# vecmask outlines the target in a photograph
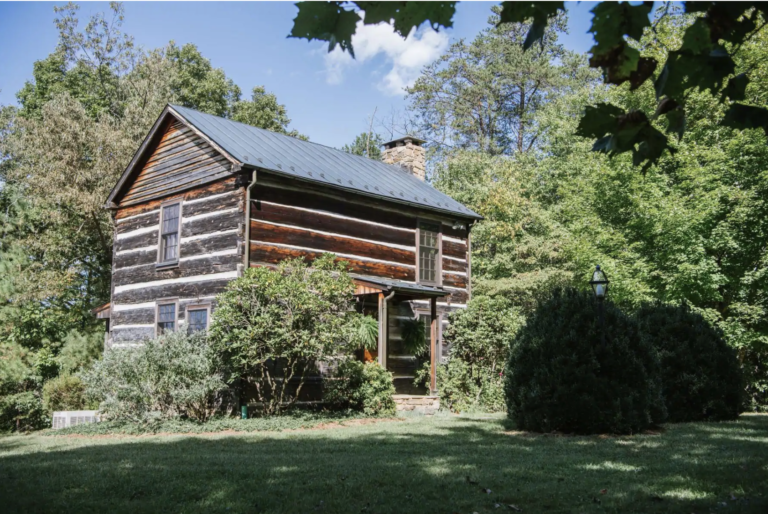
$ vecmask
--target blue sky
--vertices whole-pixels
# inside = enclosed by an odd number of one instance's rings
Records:
[[[253,86],[263,85],[284,103],[292,120],[291,126],[317,142],[337,147],[351,141],[355,135],[367,129],[367,119],[377,108],[377,116],[385,116],[393,111],[403,111],[406,106],[401,87],[414,79],[422,65],[436,57],[449,42],[461,38],[471,39],[486,26],[492,2],[459,2],[452,29],[436,34],[430,29],[423,29],[406,42],[398,41],[387,27],[369,28],[354,42],[358,59],[354,61],[339,53],[329,55],[321,43],[286,38],[297,10],[293,2],[134,2],[125,3],[126,17],[123,30],[134,37],[137,44],[146,48],[162,47],[173,39],[177,44],[194,43],[215,67],[220,67],[247,94]],[[52,52],[57,42],[53,6],[61,3],[39,2],[0,2],[0,104],[16,103],[15,94],[32,75],[32,64]],[[593,2],[568,3],[570,34],[563,36],[564,45],[573,51],[586,52],[592,44],[591,35],[587,34]],[[79,18],[82,26],[91,14],[109,9],[106,2],[82,3]]]

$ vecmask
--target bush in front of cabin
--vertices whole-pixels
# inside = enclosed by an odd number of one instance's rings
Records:
[[[93,402],[89,402],[86,395],[85,386],[82,381],[78,376],[69,374],[63,374],[46,382],[42,391],[42,399],[44,408],[51,413],[55,411],[80,410],[88,409],[95,406]]]
[[[237,377],[251,385],[262,415],[281,414],[296,402],[308,377],[317,373],[317,364],[348,353],[362,344],[351,325],[360,315],[354,312],[354,284],[347,272],[345,262],[337,262],[333,254],[325,254],[309,265],[302,259],[282,261],[276,268],[256,267],[246,270],[244,276],[230,282],[224,292],[219,295],[217,309],[210,331],[211,337],[217,349],[230,365]]]
[[[92,367],[81,374],[88,399],[98,403],[98,408],[104,419],[141,422],[157,418],[165,419],[186,418],[201,422],[208,420],[228,405],[230,395],[226,382],[227,374],[219,354],[210,344],[206,335],[202,333],[190,334],[184,331],[168,333],[132,348],[114,348],[106,351],[102,359],[94,363]]]
[[[625,434],[638,432],[663,421],[666,416],[661,390],[661,378],[658,355],[649,340],[643,337],[636,321],[608,301],[604,301],[604,324],[600,322],[597,302],[592,294],[569,289],[557,289],[549,299],[541,302],[520,331],[511,347],[506,371],[505,392],[509,416],[520,429],[538,432],[557,432],[584,434],[605,433]],[[604,330],[604,344],[600,332]]]
[[[479,411],[500,412],[506,409],[503,389],[505,369],[510,347],[525,318],[507,299],[500,297],[477,296],[472,298],[465,309],[458,310],[450,315],[450,324],[443,334],[444,343],[450,346],[448,363],[437,366],[437,381],[442,406],[453,412]],[[430,370],[426,365],[419,377],[428,380]]]
[[[346,359],[339,363],[332,376],[324,381],[323,399],[331,408],[356,410],[372,416],[391,415],[395,413],[396,407],[393,397],[395,390],[393,383],[393,375],[376,362],[363,363],[352,359]]]
[[[676,306],[657,303],[642,305],[635,314],[643,333],[655,347],[659,355],[662,375],[662,389],[670,421],[679,422],[708,420],[712,421],[736,419],[741,411],[743,383],[740,367],[735,351],[728,346],[720,331],[713,327],[699,314],[695,312],[686,304]]]

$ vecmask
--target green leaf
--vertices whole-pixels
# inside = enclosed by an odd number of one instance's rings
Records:
[[[377,24],[383,22],[387,23],[392,22],[395,29],[402,37],[407,37],[414,27],[418,27],[426,21],[430,22],[430,26],[437,31],[439,27],[448,28],[453,26],[452,19],[455,13],[455,2],[425,2],[403,1],[394,2],[374,1],[353,2],[365,12],[364,23],[368,25]]]
[[[626,111],[616,106],[605,103],[600,103],[595,106],[587,106],[580,122],[577,128],[576,134],[583,137],[592,138],[600,138],[606,134],[615,132],[618,128],[618,117],[623,115]]]
[[[687,28],[684,34],[682,44],[679,50],[686,50],[696,54],[701,53],[708,53],[712,48],[711,35],[707,19],[703,18],[697,18],[692,25]]]
[[[667,133],[677,133],[678,139],[682,139],[686,126],[686,120],[685,111],[681,105],[666,113],[667,121],[668,119]]]
[[[726,78],[735,71],[735,63],[729,54],[722,48],[716,48],[707,54],[695,54],[689,51],[674,51],[669,53],[666,64],[655,84],[657,99],[664,95],[680,101],[688,90],[697,87],[703,91],[708,89],[714,92],[719,90]]]
[[[731,77],[723,91],[721,98],[721,102],[725,102],[726,97],[733,101],[744,100],[746,97],[746,88],[749,83],[749,79],[745,73],[741,73],[741,74]]]
[[[506,23],[524,23],[531,18],[531,26],[527,35],[523,46],[524,50],[528,49],[543,37],[550,17],[556,16],[558,11],[566,12],[564,2],[522,2],[506,1],[502,3],[502,8],[497,26]]]
[[[650,77],[656,69],[657,63],[655,59],[648,57],[641,58],[638,50],[629,46],[624,38],[625,35],[637,40],[641,38],[644,29],[650,25],[648,15],[652,7],[652,1],[634,6],[627,3],[602,2],[593,9],[593,21],[589,32],[593,33],[596,44],[590,50],[591,56],[589,62],[591,67],[603,68],[605,82],[618,85],[630,80],[632,90],[636,89]]]
[[[721,125],[739,130],[761,128],[768,137],[768,109],[761,107],[751,106],[737,103],[729,106]]]
[[[305,39],[309,41],[316,40],[329,42],[328,50],[330,53],[338,44],[344,51],[348,51],[354,58],[354,52],[351,39],[356,30],[356,23],[362,19],[356,12],[342,8],[342,2],[300,2],[296,4],[299,10],[289,37]]]
[[[623,43],[625,35],[639,41],[645,28],[651,25],[648,16],[653,6],[653,2],[644,2],[640,5],[631,5],[627,2],[602,2],[592,9],[593,17],[592,26],[588,31],[594,35],[596,44],[590,52],[599,54],[610,52],[614,47]]]

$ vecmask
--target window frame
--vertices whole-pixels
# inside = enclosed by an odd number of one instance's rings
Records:
[[[174,305],[174,327],[173,332],[177,331],[179,327],[179,298],[164,298],[162,299],[157,299],[155,302],[155,337],[162,335],[159,328],[159,322],[160,324],[159,315],[160,307],[167,305]]]
[[[182,223],[182,199],[178,198],[171,200],[167,200],[161,203],[160,208],[158,234],[158,250],[156,268],[163,269],[173,268],[178,266],[180,261],[181,239]],[[163,233],[164,213],[166,208],[178,205],[177,244],[176,259],[165,261],[163,258],[165,251],[163,240]]]
[[[416,224],[415,239],[416,253],[415,251],[416,263],[416,283],[438,287],[442,287],[442,263],[443,253],[442,222],[418,218]],[[434,225],[437,229],[437,254],[435,266],[435,281],[422,280],[421,275],[420,257],[421,253],[420,235],[422,230],[421,227],[422,224]]]
[[[209,330],[211,322],[211,318],[212,306],[210,303],[193,303],[185,306],[185,326],[188,333],[192,333],[188,331],[190,327],[189,319],[189,315],[190,311],[204,310],[207,312],[206,317],[206,326],[204,330],[207,333]]]

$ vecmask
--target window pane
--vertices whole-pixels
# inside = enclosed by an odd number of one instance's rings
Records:
[[[178,228],[179,204],[170,206],[164,207],[163,212],[163,220],[162,233],[164,234],[177,232]]]
[[[187,310],[189,332],[194,332],[203,331],[207,329],[207,316],[208,312],[207,309],[198,309],[194,310]]]
[[[171,233],[173,234],[162,235],[163,243],[163,261],[169,261],[177,259],[178,237],[176,233]]]
[[[419,223],[419,280],[429,282],[437,282],[437,276],[439,252],[439,226],[426,223]]]
[[[167,331],[173,331],[175,328],[176,308],[175,304],[158,305],[158,332],[163,333]]]

